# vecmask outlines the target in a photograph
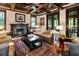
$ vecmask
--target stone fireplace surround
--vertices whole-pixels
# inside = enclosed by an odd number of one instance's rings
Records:
[[[11,34],[12,36],[16,36],[18,34],[22,34],[23,35],[27,33],[28,31],[28,24],[10,24],[11,26]]]

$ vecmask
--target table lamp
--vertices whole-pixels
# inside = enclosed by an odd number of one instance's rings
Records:
[[[39,25],[36,25],[36,32],[40,31],[39,30]]]

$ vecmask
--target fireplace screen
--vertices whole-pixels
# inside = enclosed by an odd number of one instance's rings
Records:
[[[24,29],[16,29],[16,31],[17,33],[15,34],[24,34]]]

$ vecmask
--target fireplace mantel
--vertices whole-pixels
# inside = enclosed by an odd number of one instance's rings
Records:
[[[13,23],[11,24],[9,25],[27,25],[29,24],[21,23]]]

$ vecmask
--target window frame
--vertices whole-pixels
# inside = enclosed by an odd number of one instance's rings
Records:
[[[2,29],[6,30],[6,11],[4,10],[0,10],[0,12],[4,12],[4,28]]]
[[[30,26],[31,24],[32,26],[32,22],[31,18],[34,17],[35,17],[35,22],[37,26],[37,17],[35,15],[31,15],[30,20]],[[33,27],[31,26],[31,29],[35,29],[37,27]]]

